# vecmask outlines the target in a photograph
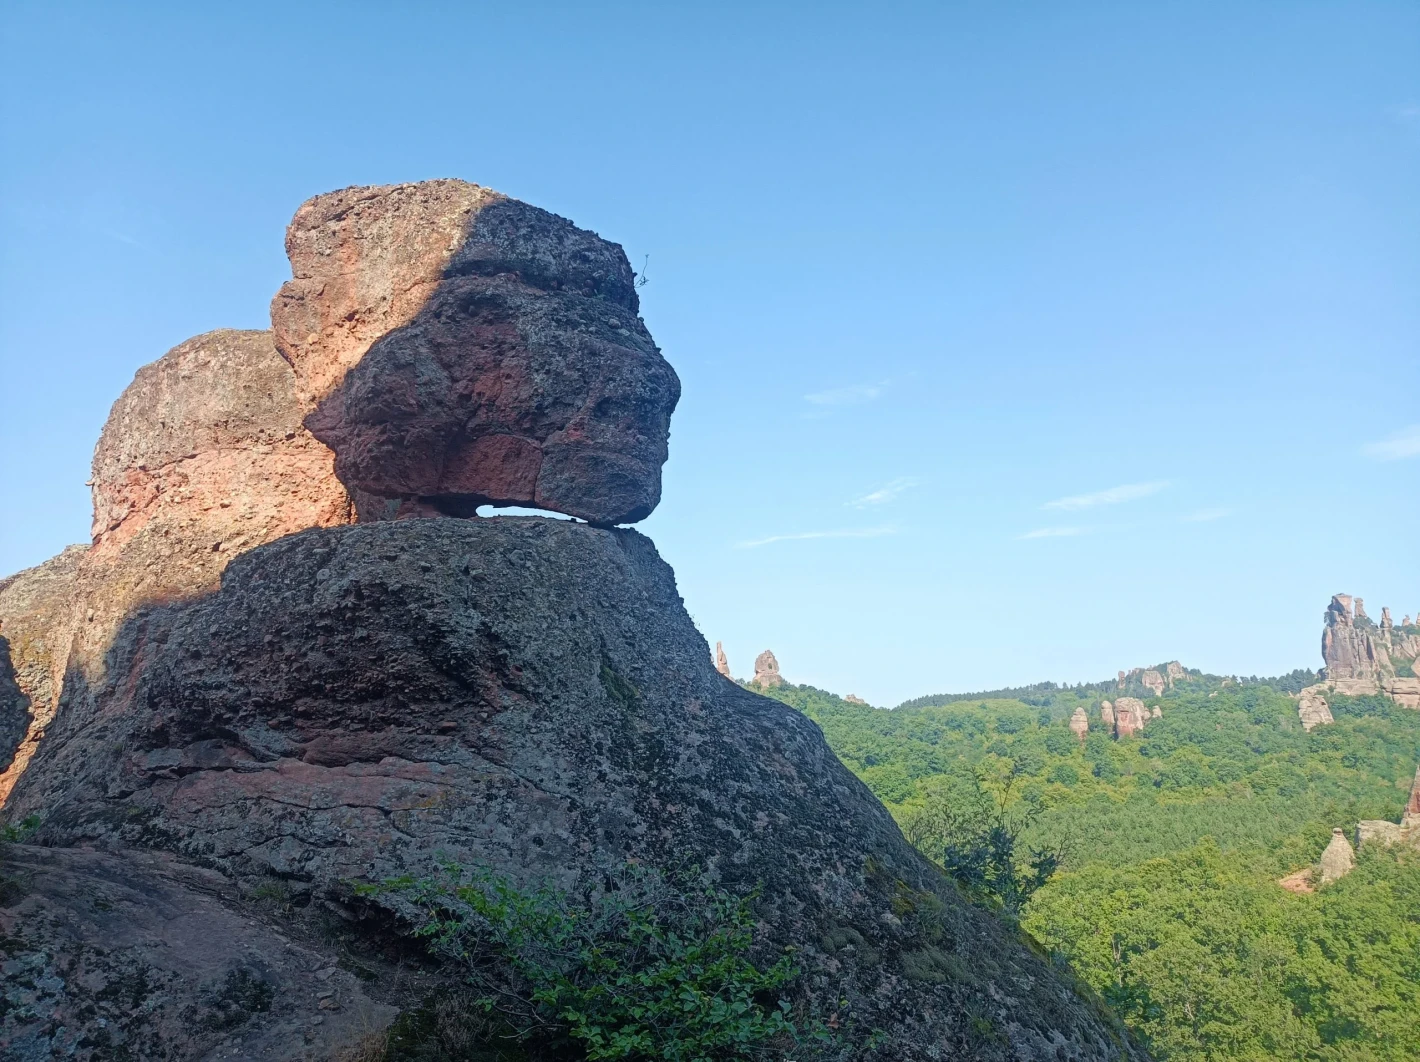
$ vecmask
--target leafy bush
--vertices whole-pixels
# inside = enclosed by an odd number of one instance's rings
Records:
[[[1020,834],[1041,811],[1038,801],[1014,798],[1020,775],[1011,767],[1003,777],[994,780],[985,775],[969,779],[955,777],[949,784],[934,788],[927,798],[903,814],[903,828],[908,841],[941,865],[974,899],[996,909],[1014,922],[1031,896],[1055,874],[1064,857],[1064,845],[1031,849],[1024,859],[1017,856]]]
[[[788,1047],[824,1045],[832,1038],[823,1024],[796,1015],[785,991],[800,973],[787,953],[764,969],[750,960],[754,922],[751,907],[758,894],[737,898],[716,888],[671,879],[632,864],[611,875],[597,892],[577,897],[547,885],[527,892],[485,868],[449,869],[434,879],[398,879],[361,891],[395,893],[419,910],[415,932],[437,956],[458,967],[472,990],[469,1006],[504,1027],[509,1038],[553,1057],[698,1062],[783,1058]]]

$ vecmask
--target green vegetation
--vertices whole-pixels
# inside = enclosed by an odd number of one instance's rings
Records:
[[[890,712],[857,706],[811,687],[781,687],[768,693],[818,721],[838,755],[888,806],[913,842],[962,882],[972,896],[1018,921],[1057,961],[1069,962],[1115,1009],[1160,1060],[1371,1062],[1420,1058],[1420,852],[1363,851],[1353,874],[1311,895],[1287,892],[1277,879],[1316,862],[1334,826],[1348,828],[1361,818],[1398,818],[1420,757],[1420,714],[1380,697],[1334,698],[1335,723],[1306,733],[1297,719],[1296,702],[1265,681],[1218,681],[1194,673],[1162,698],[1145,698],[1164,712],[1140,736],[1115,742],[1099,728],[1098,700],[1115,696],[1114,683],[1068,689],[1043,683],[1012,696],[931,697]],[[1093,729],[1082,744],[1066,725],[1076,706],[1085,708]],[[1310,673],[1270,680],[1289,690]]]
[[[787,953],[762,969],[752,959],[755,896],[736,897],[707,885],[669,879],[653,871],[629,865],[611,876],[596,893],[577,897],[549,886],[525,891],[484,868],[451,869],[439,879],[400,879],[363,892],[393,894],[418,910],[415,932],[434,954],[461,971],[471,991],[454,1006],[437,1000],[393,1031],[390,1048],[400,1049],[406,1041],[462,1041],[482,1057],[695,1062],[813,1056],[804,1049],[831,1042],[826,1026],[796,1014],[785,990],[800,973]],[[446,1057],[473,1057],[447,1050]]]

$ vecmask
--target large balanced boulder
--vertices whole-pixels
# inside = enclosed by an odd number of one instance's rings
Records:
[[[315,197],[298,209],[285,240],[294,275],[271,304],[277,345],[296,370],[310,430],[335,451],[337,473],[354,498],[362,520],[428,513],[467,516],[482,504],[516,504],[563,512],[604,526],[643,519],[658,504],[671,415],[679,398],[679,381],[641,321],[634,276],[622,248],[543,210],[467,182],[446,180],[393,186],[352,188]]]
[[[1121,1058],[1131,1054],[1114,1028],[993,917],[965,904],[944,877],[905,842],[886,810],[836,758],[811,720],[722,678],[677,595],[673,574],[638,533],[541,518],[411,520],[307,531],[250,551],[225,569],[220,593],[136,615],[120,633],[102,683],[65,690],[65,711],[10,801],[15,813],[42,812],[41,842],[166,849],[250,884],[270,879],[324,902],[347,895],[351,883],[435,871],[443,859],[485,864],[518,880],[576,886],[630,859],[665,869],[695,865],[735,892],[764,887],[758,910],[766,947],[798,946],[805,993],[822,1013],[836,1012],[860,1059]],[[864,1043],[873,1028],[882,1031],[877,1048]]]

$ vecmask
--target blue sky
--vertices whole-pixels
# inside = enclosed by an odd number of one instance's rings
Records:
[[[1420,610],[1420,13],[1415,3],[480,5],[85,5],[9,2],[0,16],[0,374],[0,572],[34,564],[88,533],[87,463],[109,406],[138,367],[191,335],[217,327],[265,327],[269,299],[287,274],[282,229],[303,198],[337,187],[457,175],[571,217],[649,260],[642,314],[684,383],[661,508],[642,526],[676,569],[688,609],[742,675],[760,648],[773,647],[787,677],[889,704],[913,695],[1043,680],[1085,680],[1172,657],[1215,672],[1270,673],[1317,664],[1321,609],[1338,590],[1411,614]]]

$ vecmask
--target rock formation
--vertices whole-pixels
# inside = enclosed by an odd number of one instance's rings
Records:
[[[65,690],[65,710],[11,799],[12,814],[44,814],[39,840],[51,846],[157,847],[203,863],[239,884],[278,880],[297,892],[339,903],[349,881],[431,872],[442,858],[484,862],[520,881],[578,882],[627,857],[655,866],[697,865],[735,890],[763,884],[763,922],[769,943],[799,945],[798,960],[863,1029],[885,1029],[888,1043],[860,1058],[972,1057],[964,999],[992,1014],[1023,1057],[1052,1057],[1060,1036],[1085,1058],[1107,1054],[1083,1007],[1064,998],[1049,971],[988,916],[972,909],[907,845],[881,804],[834,758],[817,727],[799,713],[721,680],[677,595],[672,573],[641,535],[537,518],[418,520],[309,530],[237,557],[214,596],[139,613],[120,632],[102,685]],[[935,942],[909,917],[884,918],[903,889],[941,905],[944,934]],[[851,925],[873,960],[837,954],[833,929]],[[974,985],[946,972],[953,961],[983,971]]]
[[[634,276],[622,248],[547,212],[463,181],[348,189],[315,197],[299,209],[286,234],[293,275],[271,304],[277,346],[295,369],[312,432],[336,453],[336,473],[354,497],[362,520],[423,513],[467,516],[484,503],[535,506],[607,525],[641,520],[658,504],[671,416],[680,394],[679,381],[641,322]]]
[[[1100,710],[1100,721],[1107,732],[1112,733],[1115,731],[1116,719],[1111,702],[1106,700],[1102,702]]]
[[[1158,671],[1151,668],[1142,672],[1140,677],[1142,685],[1154,696],[1162,696],[1166,687],[1164,676]]]
[[[11,643],[21,687],[31,700],[33,719],[8,771],[0,777],[0,800],[26,767],[57,710],[65,673],[86,683],[100,680],[105,655],[121,622],[136,611],[215,591],[226,564],[241,552],[305,528],[349,523],[352,506],[334,474],[332,453],[302,427],[293,374],[266,332],[221,330],[190,339],[141,369],[113,406],[95,451],[91,483],[94,508],[91,547],[72,547],[54,560],[6,580],[0,588],[0,631]]]
[[[1324,687],[1312,686],[1302,690],[1298,698],[1298,714],[1305,730],[1309,731],[1315,727],[1332,723],[1334,719],[1323,694]]]
[[[1417,769],[1407,803],[1398,824],[1384,820],[1370,820],[1358,822],[1356,832],[1358,848],[1367,844],[1381,844],[1387,846],[1398,844],[1405,844],[1420,848],[1420,768]]]
[[[1186,671],[1178,661],[1171,661],[1166,666],[1166,675],[1170,688],[1175,682],[1180,681],[1186,677]]]
[[[717,672],[729,680],[733,681],[733,677],[721,642],[717,641],[715,653],[715,665]]]
[[[779,665],[772,651],[766,649],[755,659],[753,683],[762,688],[775,687],[783,684],[783,680],[779,670]]]
[[[1319,697],[1326,689],[1347,695],[1384,694],[1405,707],[1420,708],[1420,678],[1415,677],[1414,670],[1420,658],[1420,634],[1407,630],[1407,624],[1397,628],[1391,623],[1389,608],[1382,609],[1382,622],[1378,627],[1366,617],[1361,599],[1339,594],[1334,596],[1325,613],[1322,649],[1325,682],[1316,687]]]
[[[1355,867],[1355,853],[1340,827],[1332,830],[1332,837],[1321,857],[1318,867],[1320,885],[1324,886],[1344,876]]]
[[[1089,728],[1088,717],[1083,707],[1077,707],[1074,711],[1069,722],[1069,727],[1081,742],[1085,741]]]
[[[79,565],[87,548],[73,545],[51,560],[0,581],[0,669],[8,673],[13,683],[0,736],[0,805],[27,764],[57,709],[72,636],[75,607],[74,595]]]
[[[866,707],[867,701],[851,693],[844,697],[845,702]]]
[[[1158,719],[1162,717],[1161,707],[1156,705],[1150,711],[1150,719]]]
[[[291,940],[291,927],[267,925],[232,904],[232,883],[222,875],[157,853],[120,853],[9,846],[3,855],[6,873],[25,883],[0,895],[0,932],[5,940],[0,1055],[14,1062],[73,1059],[95,1062],[148,1059],[307,1062],[351,1058],[370,1033],[389,1024],[398,1008],[371,998],[372,987],[349,970],[386,983],[410,974],[364,956],[358,966],[337,951]]]
[[[287,236],[295,275],[272,309],[281,361],[264,333],[209,333],[145,369],[117,405],[95,457],[95,544],[0,584],[0,722],[13,745],[22,724],[33,741],[4,808],[9,821],[39,815],[38,847],[15,846],[5,859],[25,869],[28,892],[0,897],[8,960],[25,964],[24,999],[0,1012],[0,1055],[69,1058],[77,1042],[176,1058],[332,1058],[356,1029],[374,1030],[427,993],[372,969],[362,986],[335,968],[362,939],[399,930],[395,905],[352,897],[352,883],[433,871],[447,859],[485,865],[519,883],[590,887],[628,860],[659,868],[699,867],[708,880],[743,895],[758,886],[756,943],[768,956],[794,945],[801,1003],[836,1020],[852,1058],[870,1062],[1003,1058],[1097,1060],[1139,1058],[1108,1019],[921,857],[804,715],[720,678],[654,546],[637,532],[545,518],[381,520],[468,513],[481,501],[532,503],[607,525],[651,511],[678,385],[636,317],[635,293],[620,249],[545,213],[457,181],[319,196],[303,207]],[[268,890],[340,917],[346,937],[299,943],[232,897]],[[782,683],[772,652],[754,667],[761,687]]]
[[[1148,719],[1148,712],[1143,702],[1137,698],[1121,697],[1114,702],[1115,734],[1118,739],[1132,736],[1143,731]]]

